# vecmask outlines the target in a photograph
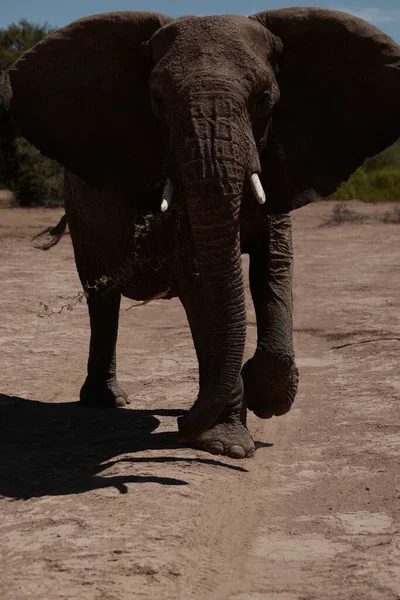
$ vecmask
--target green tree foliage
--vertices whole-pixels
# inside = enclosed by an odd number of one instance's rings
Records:
[[[37,205],[53,205],[62,203],[62,168],[56,163],[44,157],[23,138],[17,137],[14,127],[4,107],[0,106],[0,187],[12,189],[19,204],[24,206]],[[52,30],[48,24],[40,25],[32,24],[23,19],[17,24],[13,24],[4,29],[0,29],[0,72],[4,71],[17,60],[23,53],[45,37]]]
[[[27,50],[41,40],[52,30],[48,24],[40,25],[31,24],[27,20],[23,19],[17,24],[12,24],[5,29],[0,29],[0,71],[4,71],[13,63]]]
[[[394,167],[400,169],[400,139],[396,143],[388,148],[380,154],[372,158],[367,159],[364,165],[364,168],[366,172],[376,171],[385,167]]]
[[[15,171],[18,175],[14,180],[13,190],[20,206],[36,206],[40,205],[55,206],[62,204],[62,196],[63,174],[62,170],[57,163],[42,156],[38,150],[28,143],[26,139],[22,137],[17,137],[14,142],[14,157]]]
[[[380,154],[372,158],[367,159],[362,167],[353,174],[348,181],[344,183],[332,197],[334,200],[347,200],[356,199],[368,202],[400,201],[400,140]]]

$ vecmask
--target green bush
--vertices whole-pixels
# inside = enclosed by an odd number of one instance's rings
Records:
[[[59,164],[42,156],[39,151],[31,145],[22,137],[17,137],[14,142],[14,163],[12,187],[17,203],[21,206],[36,206],[40,205],[49,206],[57,206],[62,205],[63,201],[62,195],[63,187],[63,169]]]
[[[363,166],[365,171],[369,172],[378,170],[388,166],[391,167],[396,167],[400,169],[400,139],[395,144],[389,147],[381,153],[373,157],[366,160]]]
[[[14,193],[18,204],[22,206],[29,206],[46,205],[53,206],[62,204],[62,168],[56,163],[44,157],[23,138],[16,138],[14,127],[5,109],[0,103],[0,188],[10,188]],[[27,50],[42,39],[52,30],[47,23],[43,25],[34,25],[23,19],[17,24],[12,24],[5,29],[0,29],[0,72],[5,70],[13,63]]]
[[[375,202],[400,201],[400,167],[390,166],[385,166],[372,170],[367,171],[364,165],[354,173],[347,182],[343,183],[336,193],[331,198],[335,200],[349,200],[356,199],[368,202]]]
[[[363,166],[354,173],[347,182],[343,183],[336,193],[331,198],[335,200],[347,200],[356,199],[368,202],[400,201],[400,139],[396,143],[388,148],[380,154],[366,160]]]

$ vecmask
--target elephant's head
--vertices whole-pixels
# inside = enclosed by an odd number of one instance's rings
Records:
[[[217,202],[215,198],[236,198],[238,211],[246,179],[252,181],[257,198],[264,204],[265,197],[256,177],[261,172],[260,155],[265,146],[267,126],[279,97],[279,90],[275,75],[277,63],[282,47],[280,40],[265,28],[247,18],[235,16],[215,16],[211,17],[185,17],[163,27],[154,34],[146,46],[151,70],[149,83],[152,108],[160,123],[166,149],[167,171],[181,191],[189,210],[199,212],[188,197],[209,202],[208,212],[210,219],[216,210],[228,209],[229,202]],[[232,210],[229,208],[227,221],[232,219]]]
[[[261,218],[269,212],[285,212],[332,192],[368,157],[377,153],[400,137],[398,110],[400,91],[400,53],[398,44],[367,23],[344,13],[318,9],[294,8],[261,13],[248,18],[237,16],[186,17],[175,20],[153,13],[112,13],[83,19],[55,32],[24,55],[3,79],[2,94],[22,134],[49,157],[54,158],[91,184],[121,191],[133,202],[169,179],[188,216],[202,285],[207,297],[209,365],[218,383],[213,391],[216,410],[206,410],[198,422],[198,430],[205,429],[221,410],[227,385],[232,387],[241,367],[245,334],[245,310],[240,254],[239,216],[242,202],[253,203]],[[252,186],[256,198],[248,193]]]

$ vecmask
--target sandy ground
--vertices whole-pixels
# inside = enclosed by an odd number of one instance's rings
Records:
[[[30,247],[30,236],[58,219],[60,210],[0,209],[0,335],[1,355],[0,386],[1,446],[0,479],[0,596],[1,600],[129,600],[133,599],[300,600],[392,600],[400,598],[399,361],[400,335],[400,225],[373,223],[320,226],[333,209],[326,203],[303,208],[295,214],[295,342],[301,374],[300,391],[293,410],[285,417],[263,422],[251,416],[248,422],[258,446],[255,458],[240,462],[207,454],[175,444],[176,416],[193,402],[197,386],[196,360],[188,327],[179,301],[159,301],[121,314],[119,346],[119,375],[133,402],[128,409],[99,413],[79,408],[76,402],[85,371],[89,335],[88,318],[84,304],[49,317],[40,317],[42,301],[56,311],[80,290],[69,237],[46,254]],[[255,318],[249,302],[247,356],[255,349]],[[133,303],[124,299],[123,310]]]

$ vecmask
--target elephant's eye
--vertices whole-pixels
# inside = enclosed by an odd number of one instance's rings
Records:
[[[163,99],[161,95],[158,91],[153,91],[152,94],[152,100],[155,107],[160,108],[163,104]]]
[[[258,101],[259,105],[263,107],[267,107],[270,105],[271,101],[271,94],[269,90],[264,90],[260,95]]]

